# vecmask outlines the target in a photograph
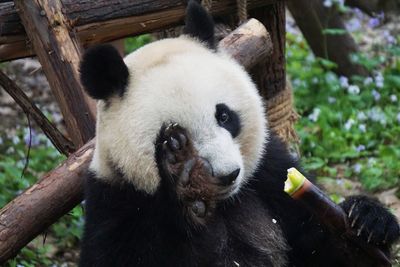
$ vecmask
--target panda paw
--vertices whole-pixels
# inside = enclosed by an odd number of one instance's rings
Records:
[[[392,214],[379,202],[366,196],[353,196],[346,199],[341,205],[341,206],[348,215],[350,227],[355,231],[356,235],[367,242],[377,246],[388,247],[400,237],[400,227],[394,215]]]
[[[220,187],[216,182],[217,180],[213,175],[212,167],[206,159],[199,157],[186,130],[176,123],[172,123],[162,127],[156,143],[156,159],[162,181],[166,185],[171,194],[176,197],[183,208],[184,214],[193,222],[197,224],[204,224],[208,218],[212,216],[217,201],[222,194],[226,193],[224,188]]]

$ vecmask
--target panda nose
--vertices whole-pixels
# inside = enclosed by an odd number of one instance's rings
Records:
[[[240,172],[240,167],[229,174],[224,176],[220,176],[219,178],[221,185],[226,186],[233,184],[238,176]]]

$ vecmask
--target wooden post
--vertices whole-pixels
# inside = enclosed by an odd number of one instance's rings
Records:
[[[285,60],[285,1],[279,1],[276,3],[250,12],[250,17],[254,17],[263,23],[270,35],[273,49],[271,55],[266,60],[254,67],[251,71],[260,91],[261,95],[267,100],[271,98],[281,91],[285,90],[286,83]]]
[[[81,48],[77,39],[69,30],[62,11],[63,6],[59,0],[48,1],[44,0],[14,0],[27,34],[32,42],[39,60],[42,66],[57,101],[59,105],[65,121],[67,130],[74,144],[78,147],[82,146],[94,136],[95,132],[95,102],[85,94],[80,84],[78,71],[81,53]]]

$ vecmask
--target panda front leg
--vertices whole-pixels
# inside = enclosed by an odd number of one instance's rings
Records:
[[[208,219],[212,217],[218,201],[220,199],[229,192],[229,188],[221,185],[216,177],[214,177],[212,167],[206,159],[199,157],[197,152],[186,130],[176,123],[171,123],[162,127],[158,136],[156,143],[156,160],[161,179],[162,186],[170,198],[174,199],[179,207],[182,214],[189,223],[196,226],[206,224]]]
[[[358,237],[368,243],[376,246],[388,253],[391,246],[400,236],[400,227],[394,215],[378,201],[366,196],[359,195],[357,196],[352,196],[348,198],[343,202],[340,205],[344,210],[348,216],[350,226],[352,227]]]

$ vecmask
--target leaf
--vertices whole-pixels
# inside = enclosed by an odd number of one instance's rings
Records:
[[[338,28],[326,28],[328,29],[323,29],[322,33],[326,35],[342,35],[347,33],[347,30],[346,29]]]

